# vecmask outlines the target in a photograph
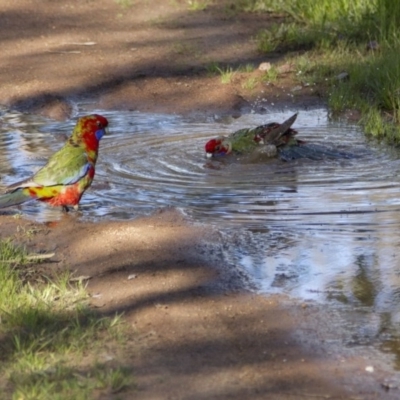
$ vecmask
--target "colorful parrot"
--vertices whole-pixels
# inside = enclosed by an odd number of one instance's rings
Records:
[[[273,154],[273,148],[277,149],[280,146],[287,144],[298,144],[301,142],[294,138],[297,133],[295,130],[291,129],[291,126],[297,118],[297,114],[294,115],[281,124],[273,122],[253,128],[239,130],[229,135],[228,137],[222,136],[209,140],[205,146],[207,157],[226,155],[232,153],[237,153],[241,154],[250,152],[262,145],[271,146],[271,150]],[[273,155],[277,154],[276,150]]]
[[[297,112],[281,124],[274,122],[259,126],[255,128],[245,129],[238,130],[227,137],[221,136],[210,140],[206,143],[205,148],[207,158],[226,155],[231,153],[242,154],[247,154],[251,153],[268,157],[274,157],[278,155],[282,160],[286,160],[301,158],[321,159],[325,157],[347,157],[347,154],[316,145],[307,144],[303,141],[296,138],[297,131],[291,128],[297,117]]]
[[[45,202],[53,206],[60,206],[67,212],[70,206],[77,210],[81,198],[86,189],[91,185],[95,174],[95,166],[98,154],[99,141],[107,131],[108,122],[106,118],[97,114],[80,117],[71,135],[62,148],[50,157],[48,163],[29,179],[14,184],[8,187],[4,195],[0,195],[0,208],[17,205],[33,199]]]

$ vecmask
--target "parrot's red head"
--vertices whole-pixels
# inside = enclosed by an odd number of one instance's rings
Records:
[[[222,136],[217,138],[209,140],[205,145],[205,149],[207,157],[220,156],[229,154],[232,150],[232,146],[229,140],[225,137]]]
[[[88,151],[97,151],[100,139],[107,133],[108,122],[106,118],[100,115],[96,114],[92,114],[79,118],[70,139],[71,144],[76,143],[74,144],[82,143]]]
[[[108,122],[106,118],[102,116],[97,114],[85,116],[78,120],[77,125],[84,132],[88,135],[96,136],[94,137],[99,141],[103,136],[103,135],[107,133],[106,129],[108,125]]]

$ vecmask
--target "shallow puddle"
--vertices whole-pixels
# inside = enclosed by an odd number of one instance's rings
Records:
[[[96,178],[91,190],[85,194],[81,205],[84,217],[92,220],[107,219],[126,219],[152,213],[155,209],[166,206],[179,207],[196,221],[213,224],[221,233],[222,250],[225,262],[246,272],[261,292],[282,292],[306,300],[325,302],[343,311],[343,319],[354,331],[353,344],[377,343],[385,350],[400,356],[399,344],[400,328],[400,256],[398,250],[400,243],[400,153],[383,145],[368,142],[362,132],[355,126],[329,121],[325,110],[301,111],[294,126],[302,139],[352,153],[355,157],[350,159],[300,160],[289,162],[274,160],[262,163],[246,163],[234,158],[211,161],[204,158],[204,144],[209,138],[248,126],[254,126],[273,121],[284,121],[292,112],[272,113],[265,115],[245,115],[236,120],[211,118],[202,121],[174,116],[124,112],[100,112],[109,118],[111,135],[102,140]],[[37,116],[22,115],[4,110],[1,115],[0,138],[0,169],[3,186],[25,178],[43,165],[50,154],[60,147],[73,127],[74,121],[51,123]],[[61,211],[34,203],[20,207],[23,214],[40,221],[61,218]]]

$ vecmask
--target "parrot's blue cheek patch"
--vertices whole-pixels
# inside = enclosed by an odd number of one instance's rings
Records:
[[[96,131],[95,135],[97,139],[98,140],[99,140],[104,136],[105,132],[105,130],[104,129],[100,129]]]

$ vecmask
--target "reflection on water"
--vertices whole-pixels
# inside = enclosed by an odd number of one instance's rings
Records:
[[[300,113],[295,125],[302,139],[354,153],[357,158],[318,161],[302,160],[286,163],[275,159],[261,164],[242,163],[235,158],[210,161],[204,158],[204,144],[209,138],[248,126],[254,126],[274,120],[281,121],[290,116],[291,112],[262,115],[247,115],[235,120],[206,119],[202,121],[172,116],[122,112],[101,112],[109,118],[111,135],[102,140],[97,172],[93,188],[85,195],[81,204],[85,218],[96,220],[102,218],[123,219],[151,213],[158,207],[169,206],[180,207],[196,221],[212,224],[221,231],[221,248],[226,262],[247,272],[262,292],[284,292],[297,297],[336,304],[348,311],[343,316],[354,329],[357,344],[381,339],[383,348],[397,354],[400,334],[400,256],[398,250],[400,242],[400,198],[399,194],[400,156],[396,151],[368,142],[356,127],[329,121],[324,109]],[[45,163],[46,158],[60,146],[73,127],[74,121],[63,123],[50,123],[38,117],[2,111],[0,131],[0,170],[3,185],[25,178]],[[38,204],[22,206],[23,213],[38,220],[60,218],[60,211]]]

